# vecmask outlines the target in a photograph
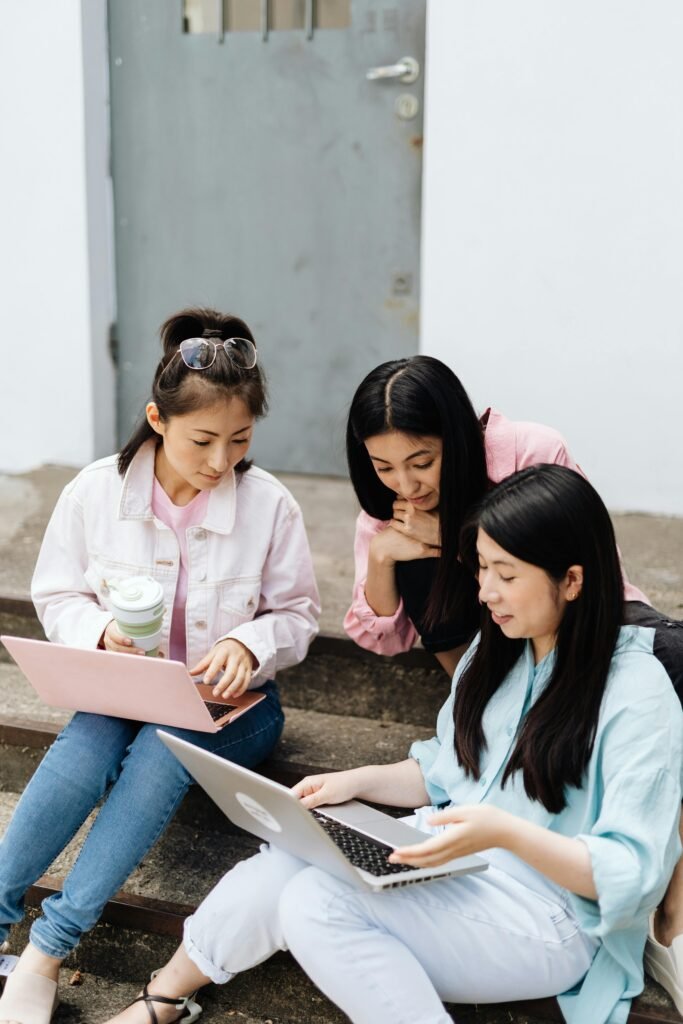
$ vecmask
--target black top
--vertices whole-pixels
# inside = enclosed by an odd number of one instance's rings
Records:
[[[438,559],[425,558],[395,563],[397,589],[402,599],[405,611],[419,633],[424,649],[431,653],[447,651],[470,641],[480,627],[480,610],[472,577],[459,562],[454,566],[454,585],[463,591],[464,615],[458,617],[458,621],[443,622],[428,630],[424,624],[425,611],[438,566]]]

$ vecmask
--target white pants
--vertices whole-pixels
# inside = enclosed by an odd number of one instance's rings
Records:
[[[598,944],[580,931],[564,893],[522,865],[521,879],[492,864],[482,873],[373,893],[358,890],[274,847],[263,847],[259,854],[237,865],[220,881],[185,925],[185,951],[203,974],[218,984],[228,981],[236,974],[265,960],[277,950],[289,949],[316,985],[357,1024],[453,1024],[441,1002],[487,1003],[553,996],[574,986],[586,973]],[[505,856],[496,851],[492,859],[506,866]]]

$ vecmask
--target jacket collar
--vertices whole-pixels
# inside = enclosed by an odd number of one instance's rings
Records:
[[[508,419],[493,408],[488,408],[481,418],[485,431],[484,435],[488,478],[494,484],[498,483],[515,472],[517,459],[516,454],[516,433]]]
[[[143,444],[134,457],[124,477],[118,511],[118,519],[154,519],[152,504],[156,442],[152,439]],[[230,534],[234,526],[236,510],[236,494],[237,482],[235,474],[232,470],[219,485],[211,491],[204,518],[201,526],[210,531],[223,534]]]

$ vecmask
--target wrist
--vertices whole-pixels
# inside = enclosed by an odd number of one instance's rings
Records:
[[[107,624],[103,630],[98,641],[97,645],[97,649],[106,649],[105,644],[105,636],[108,629],[114,619],[111,619]]]
[[[353,785],[353,798],[370,799],[367,795],[368,786],[373,781],[373,766],[364,765],[350,770],[349,775]]]
[[[371,543],[369,554],[369,559],[370,565],[381,570],[393,569],[397,561],[388,552],[384,550],[378,545]]]
[[[495,846],[513,853],[522,858],[525,841],[525,836],[528,831],[528,823],[523,819],[497,808],[496,813],[497,819],[495,823]]]

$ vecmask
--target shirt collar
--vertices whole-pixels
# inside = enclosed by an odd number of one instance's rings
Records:
[[[156,442],[152,438],[143,444],[133,458],[124,476],[118,512],[118,519],[134,519],[141,520],[154,519],[152,504]],[[220,484],[211,491],[203,521],[200,525],[207,530],[222,534],[230,534],[234,526],[236,510],[236,497],[237,479],[233,469]]]

